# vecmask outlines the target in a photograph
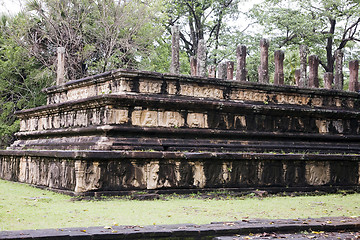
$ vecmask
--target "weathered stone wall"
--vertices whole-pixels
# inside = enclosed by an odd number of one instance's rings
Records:
[[[64,85],[51,87],[45,90],[48,95],[48,104],[62,103],[107,94],[111,94],[115,95],[128,93],[155,94],[161,94],[202,98],[231,100],[240,101],[265,102],[268,104],[282,104],[301,105],[317,107],[328,107],[351,108],[357,109],[360,105],[360,101],[357,93],[333,90],[309,88],[300,88],[292,86],[276,86],[252,82],[243,82],[220,79],[214,79],[176,75],[162,74],[146,72],[119,70],[91,77],[68,82]]]
[[[48,95],[48,105],[18,112],[21,122],[20,131],[16,134],[17,140],[5,151],[0,151],[0,178],[80,193],[100,191],[124,191],[138,189],[182,189],[279,187],[306,188],[331,186],[338,187],[358,187],[360,182],[360,158],[357,154],[360,150],[360,99],[358,93],[333,90],[281,86],[220,79],[119,70],[69,82],[45,90]]]
[[[62,189],[73,190],[76,183],[74,168],[75,161],[67,159],[48,158],[41,156],[24,156],[4,155],[0,155],[0,178],[7,180],[16,181],[41,186],[45,186],[56,189]]]
[[[298,151],[333,152],[341,153],[348,152],[354,153],[360,150],[359,140],[360,112],[350,107],[344,107],[343,109],[284,104],[272,104],[261,102],[247,102],[200,99],[154,95],[113,95],[109,94],[22,111],[19,115],[22,119],[20,132],[15,135],[19,138],[9,149],[98,149],[117,150],[121,149],[186,150],[195,150],[228,151],[241,151],[245,150],[260,151],[279,151],[294,152]]]
[[[235,188],[280,187],[288,188],[332,186],[336,187],[347,186],[357,186],[360,181],[360,167],[358,155],[340,156],[315,155],[257,154],[207,154],[181,153],[167,155],[163,152],[161,157],[156,153],[145,154],[144,152],[128,152],[126,156],[124,152],[112,153],[101,152],[102,156],[94,152],[79,152],[76,160],[74,155],[63,158],[64,152],[53,153],[56,158],[32,156],[4,156],[4,152],[0,152],[0,177],[4,179],[82,193],[92,191],[119,191],[141,189],[174,189],[185,188],[189,189],[212,188]],[[33,152],[34,155],[43,155],[43,152]]]

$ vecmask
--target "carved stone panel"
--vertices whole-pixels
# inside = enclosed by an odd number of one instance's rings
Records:
[[[329,162],[319,162],[311,161],[306,164],[306,168],[305,175],[306,180],[309,185],[318,186],[324,185],[328,183],[329,183],[330,179],[331,179],[330,174],[330,166]]]
[[[318,120],[320,119],[316,120],[316,126],[318,127],[319,131],[319,133],[328,133],[329,131],[329,122],[325,120]]]
[[[75,169],[76,181],[75,192],[83,192],[100,189],[101,185],[100,187],[101,170],[99,162],[91,162],[91,164],[89,164],[85,161],[77,160],[75,163]]]
[[[181,85],[180,95],[189,96],[194,96],[194,86],[190,84],[183,84],[185,85]]]
[[[181,114],[178,112],[166,111],[164,112],[159,112],[158,115],[159,122],[159,126],[164,127],[180,127],[184,126],[185,121]]]
[[[187,118],[187,123],[190,128],[208,128],[207,114],[201,113],[188,113]]]
[[[168,82],[167,85],[167,90],[168,94],[175,95],[177,92],[177,88],[175,82]]]
[[[202,162],[195,162],[193,163],[192,164],[193,174],[193,178],[194,180],[193,185],[194,187],[203,188],[206,184],[206,178],[204,172],[204,166]]]
[[[161,93],[161,88],[162,82],[158,81],[143,80],[145,81],[139,81],[139,91],[142,93]]]
[[[234,119],[235,125],[239,124],[242,126],[240,127],[245,127],[247,126],[246,122],[246,118],[245,116],[241,116],[237,115],[233,117],[235,118]]]
[[[120,124],[127,123],[129,119],[128,118],[128,110],[124,109],[108,109],[107,114],[107,123],[110,124]]]
[[[133,125],[142,126],[146,126],[151,127],[158,126],[158,115],[157,111],[141,110],[136,110],[132,112],[132,123]]]
[[[159,162],[157,161],[151,161],[147,166],[147,189],[156,189],[157,187],[159,176],[159,169],[160,171]]]
[[[108,82],[105,82],[97,86],[97,95],[110,94],[112,92],[110,86]]]

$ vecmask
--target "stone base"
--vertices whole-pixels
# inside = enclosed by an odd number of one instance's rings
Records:
[[[352,187],[358,187],[360,182],[360,155],[302,154],[271,154],[249,153],[222,153],[206,152],[202,153],[180,152],[119,151],[9,151],[0,151],[0,178],[8,180],[21,182],[80,194],[92,192],[116,192],[136,190],[196,189],[231,188],[285,188]]]

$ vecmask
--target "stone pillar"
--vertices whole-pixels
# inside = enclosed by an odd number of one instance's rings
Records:
[[[310,55],[308,59],[309,65],[309,87],[316,88],[320,87],[319,86],[318,70],[319,64],[319,60],[318,56],[314,55]]]
[[[359,62],[358,60],[354,60],[349,62],[350,77],[349,80],[349,91],[356,92],[359,90],[358,87],[358,78]]]
[[[334,85],[334,89],[339,90],[343,90],[343,70],[342,72],[343,64],[343,57],[344,55],[342,50],[339,49],[335,51],[335,74]]]
[[[307,75],[307,57],[308,49],[306,45],[301,45],[300,48],[300,72],[299,87],[306,87],[308,86]]]
[[[216,76],[216,66],[212,65],[211,64],[208,68],[208,77],[211,78],[215,78]]]
[[[333,79],[334,78],[333,73],[329,72],[325,72],[327,73],[324,73],[324,88],[327,89],[332,89],[332,85]]]
[[[65,83],[65,48],[63,47],[58,47],[57,50],[57,72],[56,85],[60,85],[64,83]]]
[[[296,86],[300,86],[300,77],[301,73],[300,75],[300,69],[296,69],[294,74],[295,78],[295,82]]]
[[[280,50],[278,50],[274,52],[275,69],[274,78],[274,84],[277,85],[283,85],[284,83],[284,75],[283,66],[284,56],[284,52]]]
[[[239,81],[246,81],[246,77],[247,73],[246,68],[246,46],[244,45],[239,45],[236,50],[237,56],[237,63],[236,80]]]
[[[176,25],[172,27],[172,48],[171,46],[172,51],[171,64],[170,69],[170,73],[175,74],[179,74],[180,72],[180,67],[179,54],[180,44],[179,46],[180,36],[179,27],[180,26]]]
[[[197,61],[196,57],[192,56],[190,58],[191,76],[197,76]]]
[[[225,64],[227,64],[227,79],[229,80],[233,80],[234,74],[234,63],[233,61],[229,61]]]
[[[263,83],[267,83],[269,82],[268,67],[268,55],[269,41],[266,39],[261,39],[260,44],[260,65],[258,69],[259,81],[259,82]]]
[[[220,64],[219,62],[218,69],[218,78],[222,79],[226,79],[227,77],[227,67],[226,63],[221,62]]]
[[[200,39],[198,43],[197,56],[197,75],[203,77],[207,76],[206,75],[206,48],[205,44],[204,39]]]

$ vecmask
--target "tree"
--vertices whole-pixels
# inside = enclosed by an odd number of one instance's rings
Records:
[[[222,40],[236,34],[236,30],[228,26],[227,22],[231,19],[236,20],[239,14],[238,5],[241,0],[168,0],[167,15],[168,13],[169,19],[167,25],[168,30],[170,33],[170,25],[179,24],[181,28],[181,32],[180,37],[183,43],[184,48],[188,56],[195,56],[197,52],[197,46],[200,39],[205,39],[210,53],[209,57],[215,65],[222,60],[222,55],[219,51],[227,47],[229,42]]]
[[[19,122],[14,115],[15,111],[40,105],[46,102],[45,95],[41,93],[41,89],[50,85],[53,81],[53,74],[41,65],[34,57],[29,57],[28,51],[17,44],[9,33],[24,20],[22,15],[16,17],[12,18],[1,16],[0,29],[0,106],[0,148],[7,146],[13,139],[13,134],[19,129]]]
[[[154,50],[148,55],[142,59],[140,67],[145,70],[159,72],[164,73],[168,73],[170,68],[171,56],[171,36],[165,33],[154,43]],[[180,51],[179,62],[180,60],[180,74],[190,74],[190,66],[189,59],[185,51]]]
[[[264,33],[270,35],[273,41],[279,48],[288,47],[297,47],[301,44],[308,45],[313,53],[319,55],[320,59],[320,63],[326,72],[333,72],[334,68],[334,52],[338,49],[344,49],[352,47],[354,43],[360,41],[358,28],[360,23],[360,1],[350,0],[266,0],[261,4],[256,5],[252,10],[250,16],[256,19],[260,25],[264,26]]]
[[[143,59],[152,53],[154,42],[162,31],[159,5],[161,1],[127,0],[38,0],[28,0],[27,9],[12,17],[2,16],[0,26],[0,106],[0,148],[8,145],[13,139],[13,133],[19,129],[19,123],[14,114],[18,110],[35,107],[46,103],[46,96],[40,91],[54,83],[55,73],[56,48],[62,46],[66,48],[67,72],[67,79],[74,79],[120,67],[134,67],[140,64]]]
[[[100,0],[96,1],[88,0],[27,0],[27,23],[20,26],[17,32],[20,45],[30,50],[30,54],[37,59],[47,67],[54,68],[57,47],[62,46],[66,48],[67,72],[67,79],[74,79],[116,68],[125,67],[135,67],[139,58],[151,50],[154,40],[159,34],[161,30],[157,14],[160,1],[140,0]]]

